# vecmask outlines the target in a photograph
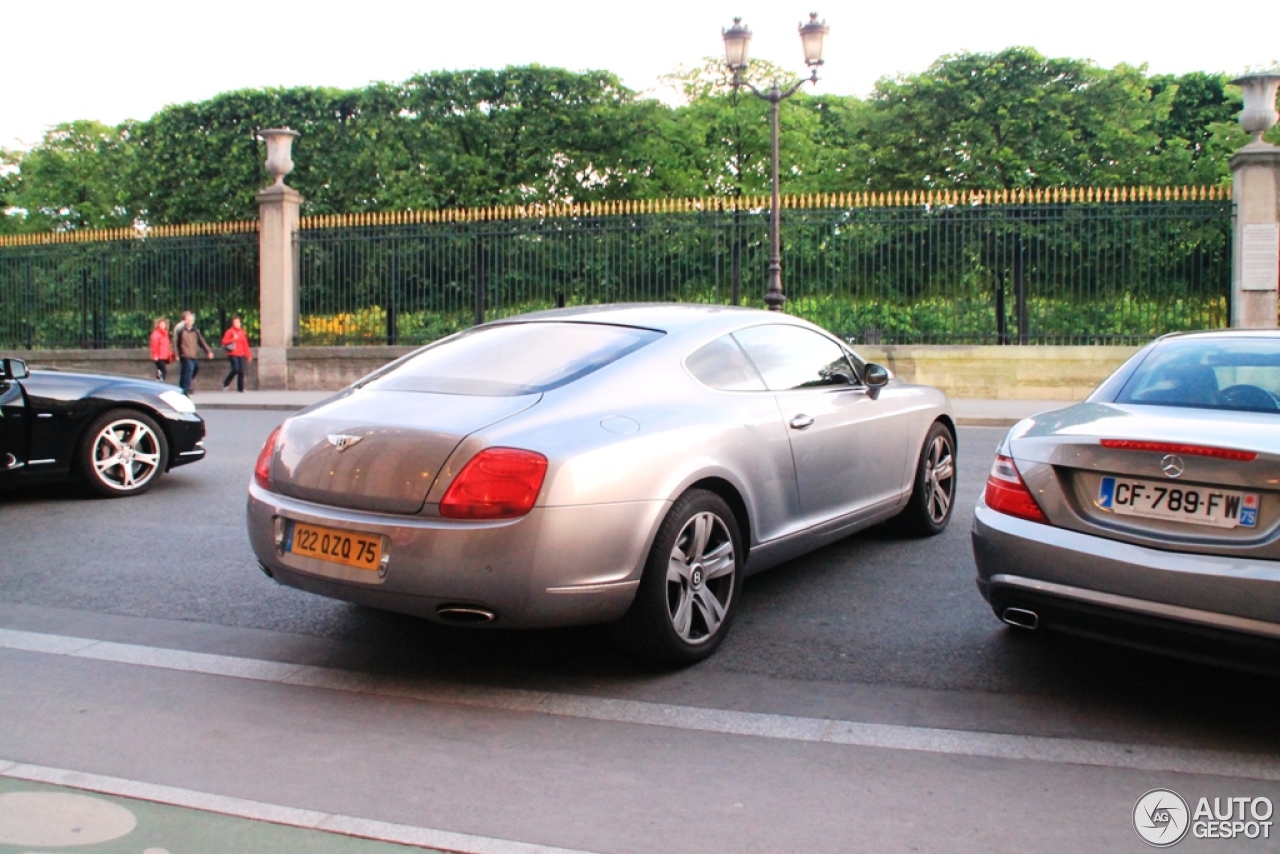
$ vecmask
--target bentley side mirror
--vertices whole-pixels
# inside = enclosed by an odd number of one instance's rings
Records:
[[[19,380],[29,377],[29,371],[24,360],[18,359],[4,358],[1,363],[3,374],[0,378],[7,380]]]
[[[891,375],[888,369],[875,363],[867,363],[864,372],[864,380],[868,388],[873,399],[878,395],[879,391],[885,387],[891,378]]]

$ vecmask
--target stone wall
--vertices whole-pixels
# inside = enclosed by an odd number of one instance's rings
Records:
[[[0,356],[24,359],[31,368],[49,367],[67,371],[107,374],[153,379],[155,375],[154,363],[149,359],[149,351],[144,348],[132,349],[72,350],[6,350]],[[216,348],[214,359],[200,358],[200,367],[193,386],[195,390],[210,391],[219,389],[229,370],[229,362],[221,348]],[[245,386],[248,391],[258,389],[257,360],[251,359],[245,371]],[[168,365],[168,382],[177,386],[179,375],[179,363]]]
[[[937,386],[956,398],[1027,400],[1080,400],[1140,348],[1123,346],[880,346],[862,345],[855,348],[865,359],[883,364],[907,381]]]
[[[855,349],[866,359],[886,365],[904,380],[938,386],[955,398],[1022,400],[1080,400],[1139,348],[1135,347],[1001,346],[952,346],[860,345]],[[337,390],[398,357],[412,351],[412,347],[371,346],[367,347],[296,347],[288,349],[288,390],[307,391]],[[70,370],[150,377],[153,369],[145,349],[125,350],[14,351],[3,354],[25,359],[34,367],[47,366]],[[227,372],[227,359],[220,354],[212,360],[203,360],[195,384],[195,390],[216,390]],[[251,360],[246,373],[246,389],[258,390],[257,360]],[[177,364],[170,366],[169,381],[177,384]]]

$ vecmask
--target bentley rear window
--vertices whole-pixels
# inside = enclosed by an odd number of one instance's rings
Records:
[[[523,322],[480,327],[446,338],[383,370],[365,383],[366,388],[489,396],[505,396],[544,392],[585,376],[661,337],[661,332],[633,327],[575,322]]]
[[[1190,338],[1171,340],[1158,345],[1135,371],[1116,398],[1116,402],[1274,413],[1280,413],[1280,342],[1262,338],[1224,338],[1212,340]]]

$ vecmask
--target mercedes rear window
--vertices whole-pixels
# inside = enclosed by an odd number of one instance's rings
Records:
[[[364,383],[365,388],[488,396],[509,396],[544,392],[584,377],[659,338],[663,334],[653,330],[622,326],[574,322],[522,322],[479,327],[444,339],[391,366]]]
[[[1217,339],[1174,339],[1159,344],[1138,367],[1117,396],[1115,402],[1226,410],[1280,413],[1280,340],[1265,338],[1224,338]]]

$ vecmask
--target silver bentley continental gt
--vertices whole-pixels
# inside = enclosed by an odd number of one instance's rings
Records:
[[[616,640],[643,657],[674,664],[698,661],[714,652],[732,625],[744,577],[891,518],[908,533],[938,534],[950,520],[955,489],[955,428],[946,397],[936,389],[902,383],[814,325],[785,315],[750,309],[664,304],[560,309],[484,324],[420,349],[286,420],[265,442],[249,489],[247,530],[262,567],[277,582],[339,599],[450,623],[518,627],[612,623]]]
[[[1255,653],[1272,659],[1280,639],[1280,333],[1242,330],[1170,335],[1144,348],[1106,380],[1084,403],[1035,416],[1016,425],[1000,445],[974,523],[972,538],[980,592],[1004,622],[1023,628],[1058,628],[1182,655],[1206,656],[1239,664],[1257,663]]]

